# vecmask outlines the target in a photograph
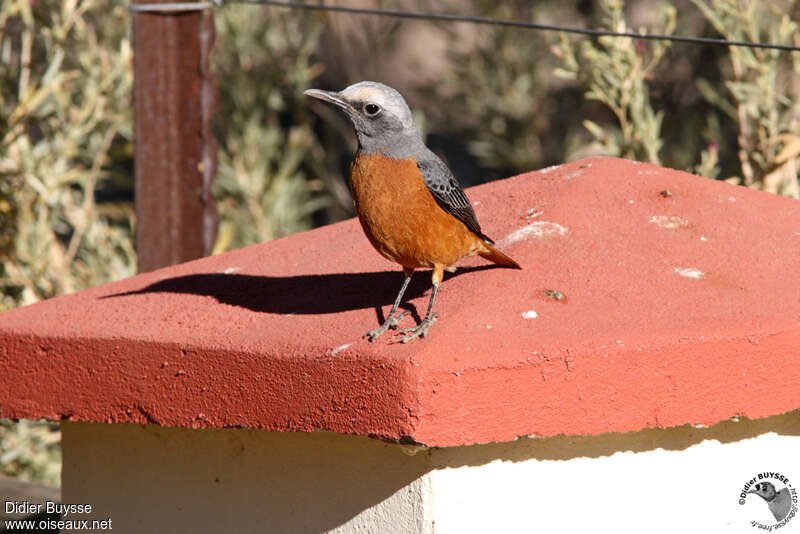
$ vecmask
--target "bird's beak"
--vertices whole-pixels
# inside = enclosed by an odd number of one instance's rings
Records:
[[[355,108],[337,92],[329,91],[325,91],[317,89],[309,89],[304,92],[305,95],[336,105],[346,111],[354,112]]]

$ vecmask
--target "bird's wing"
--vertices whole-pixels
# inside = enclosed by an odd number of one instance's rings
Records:
[[[769,505],[769,507],[778,522],[782,521],[788,514],[791,508],[792,501],[789,489],[788,488],[784,488],[778,492],[777,491],[776,497]]]
[[[425,184],[440,207],[463,223],[468,229],[487,242],[494,244],[492,240],[482,232],[474,211],[466,195],[448,167],[435,155],[431,154],[432,157],[417,161],[417,166],[422,174]]]

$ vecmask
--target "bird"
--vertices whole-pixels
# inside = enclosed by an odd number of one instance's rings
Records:
[[[352,122],[359,145],[350,167],[349,185],[358,219],[367,238],[379,254],[402,267],[404,279],[390,312],[382,325],[362,335],[372,343],[389,329],[396,330],[407,311],[397,312],[415,269],[432,268],[432,291],[425,316],[417,326],[400,330],[403,344],[425,335],[440,315],[433,312],[434,302],[445,271],[454,272],[457,261],[476,254],[500,266],[521,269],[518,263],[494,247],[494,241],[483,233],[471,203],[448,166],[426,146],[403,96],[395,89],[379,82],[361,81],[338,91],[308,89],[303,94],[337,106]]]
[[[788,514],[791,509],[792,501],[789,489],[785,487],[779,491],[776,491],[775,485],[770,482],[760,482],[746,492],[758,495],[766,501],[770,510],[778,522],[782,521]]]

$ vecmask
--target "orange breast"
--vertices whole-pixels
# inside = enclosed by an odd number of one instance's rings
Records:
[[[405,267],[414,268],[452,265],[464,257],[475,254],[482,248],[480,239],[467,229],[465,225],[439,207],[432,195],[428,190],[414,159],[396,160],[380,155],[367,155],[357,154],[351,166],[350,187],[359,219],[369,241],[384,257]]]

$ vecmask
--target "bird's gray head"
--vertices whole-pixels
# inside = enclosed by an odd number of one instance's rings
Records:
[[[422,142],[421,136],[414,123],[411,112],[405,100],[398,91],[382,83],[369,81],[362,81],[352,85],[339,92],[308,89],[304,94],[333,104],[343,110],[353,123],[361,150],[368,153],[380,152],[393,157],[406,157]]]
[[[765,500],[770,501],[774,499],[776,495],[775,486],[770,482],[762,482],[757,484],[751,489],[746,493],[753,493],[758,495],[765,499]]]

